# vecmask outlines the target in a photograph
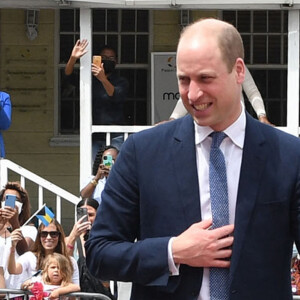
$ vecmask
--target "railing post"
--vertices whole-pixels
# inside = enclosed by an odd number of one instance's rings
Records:
[[[6,159],[0,158],[0,189],[2,189],[4,187],[8,180],[8,172],[7,168]]]

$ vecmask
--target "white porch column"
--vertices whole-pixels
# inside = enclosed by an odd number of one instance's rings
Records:
[[[288,58],[287,91],[287,128],[288,132],[296,136],[299,136],[299,10],[290,10],[288,17]]]
[[[80,187],[83,182],[91,173],[92,147],[91,131],[92,121],[92,94],[91,90],[92,82],[91,68],[92,36],[92,14],[91,9],[80,8],[80,39],[87,39],[89,43],[87,48],[88,52],[80,60]]]

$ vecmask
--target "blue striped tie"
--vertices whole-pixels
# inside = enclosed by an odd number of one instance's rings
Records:
[[[219,147],[226,135],[224,132],[215,132],[211,134],[212,138],[212,143],[210,153],[209,175],[210,193],[212,215],[213,223],[212,228],[217,228],[229,224],[228,190],[225,160],[222,152]],[[210,268],[210,300],[224,300],[229,299],[229,268]]]

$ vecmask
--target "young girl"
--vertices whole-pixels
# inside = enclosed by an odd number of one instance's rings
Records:
[[[34,294],[36,299],[41,298],[37,295],[41,295],[44,297],[48,297],[51,299],[55,299],[64,294],[80,291],[79,285],[72,283],[72,279],[73,269],[72,265],[68,259],[63,255],[58,253],[54,253],[47,256],[44,261],[44,266],[42,272],[42,276],[34,277],[30,279],[23,283],[22,289],[29,290]]]

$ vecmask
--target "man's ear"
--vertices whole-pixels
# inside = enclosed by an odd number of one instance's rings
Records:
[[[236,77],[237,83],[242,84],[244,82],[245,76],[245,66],[244,62],[242,58],[237,58],[235,65]]]

